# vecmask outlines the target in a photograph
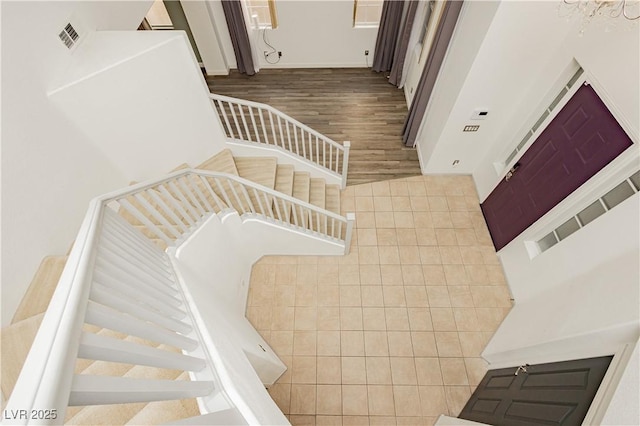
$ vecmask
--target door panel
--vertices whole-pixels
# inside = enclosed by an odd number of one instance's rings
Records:
[[[611,361],[612,356],[528,366],[516,375],[517,367],[488,371],[484,378],[461,412],[459,418],[495,425],[559,425],[563,426],[580,425],[584,418]]]
[[[502,180],[481,206],[495,246],[498,251],[570,194],[630,146],[632,142],[590,85],[583,85],[578,90],[519,160],[519,167],[508,181]]]

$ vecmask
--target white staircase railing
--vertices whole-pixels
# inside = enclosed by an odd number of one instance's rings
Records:
[[[68,405],[93,405],[191,398],[214,398],[225,391],[216,379],[215,366],[203,341],[182,288],[179,284],[167,253],[157,246],[177,245],[198,228],[209,215],[234,210],[242,217],[253,217],[349,247],[354,221],[232,175],[186,169],[150,183],[143,183],[96,198],[92,201],[66,265],[4,413],[17,413],[11,424],[57,424],[62,422]],[[74,374],[78,358],[195,372],[212,380],[178,381],[141,379]],[[149,345],[108,337],[84,330],[87,324],[115,331],[156,343]],[[30,410],[47,410],[50,415],[32,419]]]
[[[269,105],[215,94],[209,94],[211,99],[221,120],[225,132],[228,138],[272,146],[294,154],[342,178],[342,189],[346,186],[350,145],[350,141],[345,141],[343,146]]]

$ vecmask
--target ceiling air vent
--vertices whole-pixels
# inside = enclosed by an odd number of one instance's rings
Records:
[[[465,125],[463,129],[463,132],[474,132],[478,131],[480,126],[478,125]]]
[[[72,49],[75,45],[79,39],[79,35],[71,24],[72,23],[68,23],[63,30],[59,33],[59,37],[68,49]]]

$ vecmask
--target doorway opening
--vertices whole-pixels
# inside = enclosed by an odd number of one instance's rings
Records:
[[[184,11],[179,0],[155,0],[149,11],[137,30],[182,30],[186,33],[200,67],[203,67],[203,62]]]

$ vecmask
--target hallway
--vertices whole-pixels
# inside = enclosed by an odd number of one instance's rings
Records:
[[[403,91],[389,84],[384,74],[361,68],[339,69],[264,69],[251,78],[232,70],[229,76],[207,77],[208,89],[213,93],[269,104],[339,143],[349,140],[352,144],[349,164],[348,185],[408,177],[421,174],[416,150],[403,145],[401,136],[407,109]]]
[[[481,212],[472,179],[465,176],[420,176],[348,187],[342,194],[342,211],[356,211],[357,219],[351,253],[344,257],[285,256],[263,258],[253,267],[247,316],[287,366],[288,370],[270,390],[271,395],[294,425],[431,425],[440,414],[457,415],[485,373],[486,363],[480,357],[481,352],[511,307],[510,295]]]

